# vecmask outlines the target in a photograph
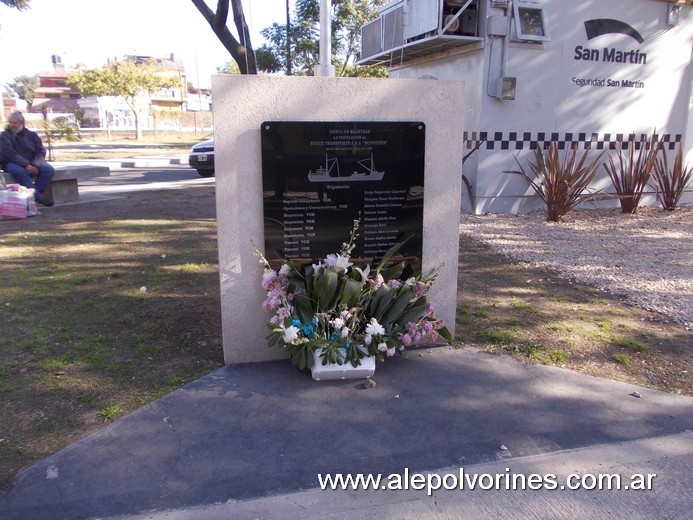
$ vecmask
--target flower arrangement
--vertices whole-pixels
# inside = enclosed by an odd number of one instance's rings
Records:
[[[294,365],[301,370],[313,368],[314,353],[318,351],[323,365],[330,363],[360,365],[362,358],[372,356],[381,361],[425,339],[434,340],[441,336],[448,341],[452,341],[451,334],[441,321],[435,318],[433,306],[427,300],[426,295],[438,274],[438,269],[425,276],[405,276],[411,270],[404,260],[386,267],[388,263],[406,241],[397,244],[388,250],[374,270],[368,264],[361,268],[350,262],[360,220],[354,220],[349,242],[343,243],[339,254],[328,254],[323,261],[299,267],[287,261],[276,271],[256,247],[256,253],[264,267],[262,287],[268,292],[262,308],[274,313],[267,323],[271,333],[267,336],[269,346],[281,348],[288,352]]]

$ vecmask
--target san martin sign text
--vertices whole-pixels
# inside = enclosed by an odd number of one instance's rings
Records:
[[[574,60],[579,61],[600,61],[610,63],[619,63],[641,65],[647,64],[647,54],[636,50],[622,51],[615,48],[603,48],[601,51],[597,49],[592,49],[579,45],[575,47],[574,56]]]

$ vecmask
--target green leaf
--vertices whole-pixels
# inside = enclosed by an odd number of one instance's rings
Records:
[[[437,331],[448,343],[452,343],[453,339],[451,334],[447,327],[444,326],[437,330]]]
[[[394,292],[390,286],[383,284],[377,290],[371,299],[370,308],[370,314],[379,321],[385,311],[390,304],[394,296]]]
[[[306,353],[307,368],[311,369],[314,365],[314,362],[313,349],[308,343],[305,347]]]
[[[345,279],[345,281],[339,303],[345,305],[350,308],[358,304],[361,296],[361,292],[364,284],[360,281],[351,279]]]
[[[428,310],[428,303],[425,298],[421,298],[408,308],[399,316],[393,321],[402,325],[405,325],[410,322],[417,322],[424,316],[425,316]]]
[[[311,323],[314,313],[312,302],[305,294],[299,294],[295,294],[293,302],[295,312],[298,317],[302,323],[306,324]]]
[[[380,273],[383,267],[389,260],[406,242],[410,237],[396,244],[389,249],[383,257],[380,262],[376,268],[376,273]]]
[[[399,279],[401,276],[406,266],[406,261],[402,261],[398,263],[383,270],[381,274],[384,280],[387,281],[393,279]]]
[[[403,313],[413,296],[413,292],[409,286],[403,286],[399,291],[399,293],[382,317],[381,324],[389,326],[392,323]]]
[[[307,264],[309,265],[304,266],[305,279],[303,281],[305,287],[308,294],[313,294],[314,270],[312,264]]]
[[[316,297],[319,311],[325,311],[330,309],[337,296],[337,291],[339,284],[339,278],[337,272],[333,269],[324,269],[314,284],[314,293]]]

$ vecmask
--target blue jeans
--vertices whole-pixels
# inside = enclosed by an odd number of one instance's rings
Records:
[[[45,161],[38,166],[39,171],[37,176],[33,178],[29,175],[24,167],[12,162],[7,163],[3,169],[8,172],[14,177],[19,184],[26,187],[35,189],[34,197],[36,202],[41,202],[44,192],[48,187],[49,183],[55,172],[54,167]]]

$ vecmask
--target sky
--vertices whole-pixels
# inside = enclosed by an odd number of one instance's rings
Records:
[[[129,54],[168,58],[172,54],[184,64],[189,81],[204,88],[211,86],[211,74],[230,60],[230,56],[200,13],[190,0],[30,0],[30,10],[19,11],[0,4],[0,86],[21,75],[33,75],[39,72],[53,70],[51,55],[59,55],[66,69],[80,63],[93,68],[104,66],[107,60]],[[286,0],[243,0],[245,15],[251,34],[251,43],[255,49],[264,43],[259,31],[276,23],[284,24],[286,19]],[[237,34],[230,13],[228,26],[232,33]],[[205,0],[213,10],[216,6],[216,0]],[[295,0],[289,0],[292,7]]]

